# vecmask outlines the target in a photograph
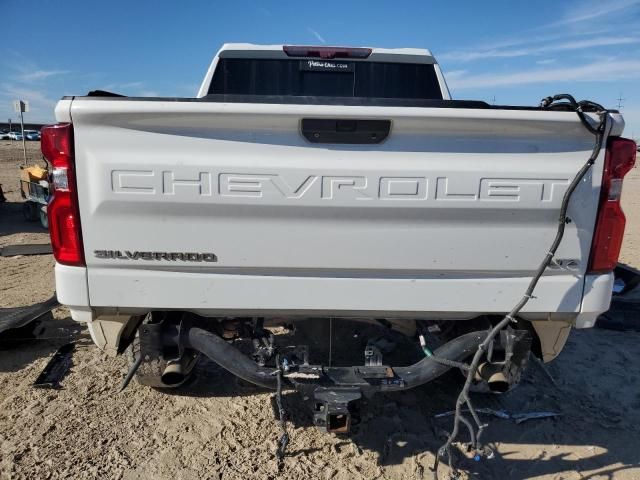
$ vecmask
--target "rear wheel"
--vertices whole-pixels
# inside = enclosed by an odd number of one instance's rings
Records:
[[[183,353],[183,359],[181,363],[181,376],[174,373],[166,373],[169,362],[161,356],[152,359],[148,354],[142,362],[136,372],[135,377],[139,384],[155,388],[176,388],[184,384],[193,374],[198,358],[197,352],[188,350]],[[125,353],[129,368],[135,363],[141,354],[140,345],[139,333],[136,333],[134,340],[127,348]]]

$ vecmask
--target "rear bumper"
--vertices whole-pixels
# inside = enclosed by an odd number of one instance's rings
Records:
[[[56,294],[59,302],[69,308],[73,319],[80,322],[89,322],[93,320],[93,313],[90,307],[89,295],[87,279],[87,269],[84,267],[73,267],[56,263],[55,268]]]
[[[608,310],[610,306],[614,281],[614,275],[612,271],[611,273],[602,275],[587,275],[585,278],[585,283],[583,296],[580,313],[575,320],[575,328],[590,328],[594,326],[598,316]]]
[[[417,318],[467,318],[486,313],[503,313],[510,310],[526,289],[529,278],[349,278],[220,274],[98,268],[90,269],[56,265],[56,282],[60,303],[70,306],[74,320],[91,321],[95,314],[90,307],[98,311],[117,308],[121,314],[135,314],[154,309],[187,310],[204,316],[225,315],[296,315],[377,316]],[[523,310],[524,315],[546,317],[551,313],[575,314],[579,328],[592,327],[596,317],[609,308],[613,274],[582,277],[570,275],[543,276],[535,292],[535,296]]]

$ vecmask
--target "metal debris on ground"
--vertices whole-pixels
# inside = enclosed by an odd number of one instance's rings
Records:
[[[561,415],[561,413],[544,411],[538,412],[510,413],[504,410],[496,410],[488,408],[477,408],[475,411],[482,414],[489,415],[502,419],[514,420],[517,425],[531,419],[539,419],[555,417]],[[434,415],[434,418],[442,418],[454,415],[456,411],[448,411]],[[463,410],[464,413],[468,413],[470,410]]]
[[[516,422],[514,423],[519,424],[531,419],[541,419],[554,417],[562,415],[560,413],[552,412],[531,412],[527,413],[512,414],[511,418]]]
[[[614,282],[612,290],[613,294],[619,294],[624,291],[626,285],[624,281],[620,278],[616,278]]]
[[[72,358],[75,347],[75,341],[61,346],[49,361],[32,386],[39,388],[47,388],[56,389],[60,388],[60,382],[68,372],[72,365]]]
[[[474,409],[479,413],[490,415],[503,419],[509,419],[510,415],[506,411],[502,410],[495,410],[487,408],[478,408]],[[442,418],[454,415],[456,411],[448,411],[434,415],[434,418]],[[462,411],[465,413],[469,413],[468,409]]]

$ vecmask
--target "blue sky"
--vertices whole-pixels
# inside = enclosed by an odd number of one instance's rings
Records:
[[[32,108],[26,120],[53,122],[53,105],[63,95],[85,94],[91,89],[106,89],[130,95],[148,96],[194,96],[215,51],[225,42],[313,44],[390,47],[421,47],[430,49],[444,69],[454,99],[479,99],[498,104],[536,105],[542,97],[563,91],[616,108],[620,94],[627,123],[626,136],[640,137],[640,0],[561,1],[465,1],[318,1],[314,2],[241,0],[230,2],[200,1],[77,1],[33,0],[25,10],[23,1],[0,0],[0,28],[4,39],[0,48],[0,118],[14,117],[12,101],[18,98],[29,100]]]

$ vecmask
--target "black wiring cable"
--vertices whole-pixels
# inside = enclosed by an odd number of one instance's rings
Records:
[[[286,413],[282,404],[282,385],[283,365],[281,364],[279,355],[276,355],[276,362],[277,366],[276,377],[277,380],[276,401],[278,412],[279,422],[282,433],[277,445],[276,455],[278,462],[278,467],[280,471],[283,467],[283,464],[287,446],[288,446],[290,438],[286,426]]]
[[[544,258],[537,269],[520,301],[514,306],[508,314],[489,331],[483,342],[479,345],[469,366],[464,385],[457,398],[452,431],[445,442],[435,455],[433,470],[437,478],[440,457],[446,455],[453,476],[457,476],[457,472],[452,465],[451,447],[458,435],[461,422],[469,429],[470,423],[462,414],[462,408],[466,403],[478,426],[478,431],[476,435],[471,434],[471,441],[474,448],[478,449],[479,439],[486,425],[481,425],[476,415],[469,397],[469,390],[483,356],[501,330],[511,323],[516,321],[516,317],[523,308],[533,296],[534,289],[550,264],[563,238],[567,221],[567,211],[572,194],[595,162],[602,148],[608,124],[608,111],[598,104],[590,101],[583,101],[577,102],[574,97],[568,94],[561,94],[544,98],[539,106],[544,109],[556,110],[569,108],[577,114],[583,126],[595,136],[594,146],[589,158],[574,177],[563,197],[559,213],[556,235]],[[594,126],[584,110],[592,111],[599,116],[599,122]]]

